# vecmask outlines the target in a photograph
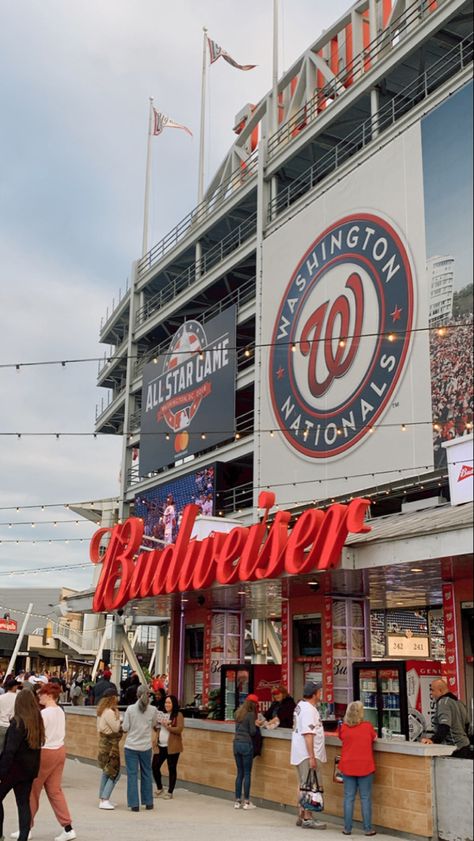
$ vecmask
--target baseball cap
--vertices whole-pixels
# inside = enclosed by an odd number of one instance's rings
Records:
[[[106,670],[103,671],[103,678],[107,680],[110,680],[112,673],[111,671],[106,669]]]
[[[117,690],[112,687],[104,691],[102,698],[103,697],[110,697],[114,696],[116,697],[119,695],[118,694]]]
[[[311,697],[317,692],[322,689],[322,682],[311,682],[306,683],[304,687],[303,694],[305,698]]]
[[[255,694],[249,694],[246,699],[248,701],[255,703],[259,703],[259,697]]]
[[[273,688],[272,691],[272,695],[283,694],[284,694],[287,692],[286,688],[280,685],[278,686]]]

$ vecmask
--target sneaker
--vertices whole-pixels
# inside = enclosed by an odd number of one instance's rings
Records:
[[[298,817],[296,821],[296,825],[297,827],[301,827],[303,822],[303,819],[300,817]]]
[[[19,829],[18,831],[11,833],[10,838],[14,839],[18,839],[20,834]],[[30,831],[28,837],[28,841],[33,838],[32,831]]]
[[[257,807],[253,804],[250,802],[245,802],[243,806],[243,810],[255,810]]]
[[[365,836],[371,837],[376,835],[377,834],[375,830],[371,830],[366,832],[365,831]]]
[[[154,809],[154,805],[152,804],[147,804],[145,808],[147,809],[145,810],[152,810]]]
[[[72,829],[68,831],[67,832],[64,828],[60,835],[59,835],[55,837],[54,841],[75,841],[73,840],[77,838],[76,832]]]
[[[169,793],[164,794],[163,799],[166,800],[172,800],[173,798],[173,794],[168,792]]]
[[[108,800],[102,800],[99,805],[99,809],[110,810],[111,810],[115,809],[115,805]]]
[[[160,797],[164,794],[164,790],[162,789],[158,789],[154,792],[154,796],[157,798]]]
[[[327,828],[327,824],[322,822],[317,821],[310,819],[304,819],[301,824],[302,828],[312,829],[317,830],[324,830]]]
[[[140,810],[138,806],[134,806],[136,807],[130,807],[132,812],[139,812]]]
[[[241,809],[242,805],[240,801],[235,801],[234,808],[234,809],[238,810]]]

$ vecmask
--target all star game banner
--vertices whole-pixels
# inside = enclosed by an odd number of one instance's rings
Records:
[[[143,376],[139,476],[144,476],[176,461],[199,452],[233,437],[235,432],[236,328],[236,307],[231,307],[205,324],[195,320],[185,321],[171,339],[168,352],[145,366]]]

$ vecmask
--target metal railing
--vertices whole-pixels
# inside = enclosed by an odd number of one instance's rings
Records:
[[[120,400],[124,395],[124,391],[126,384],[126,379],[123,379],[121,382],[113,392],[109,392],[106,398],[102,397],[100,403],[96,403],[95,416],[96,425],[104,415],[107,413],[113,403]]]
[[[105,369],[110,368],[110,370],[119,362],[124,361],[126,365],[127,358],[126,354],[128,341],[127,335],[118,346],[111,350],[109,354],[104,353],[103,359],[98,362],[98,377],[99,379]]]
[[[367,119],[277,195],[268,205],[268,218],[272,219],[290,206],[372,141],[383,131],[394,125],[398,120],[460,70],[464,69],[473,59],[473,35],[470,34],[435,63],[421,74],[409,85],[381,108],[377,114]]]
[[[230,306],[236,304],[238,309],[250,301],[255,297],[255,284],[256,278],[253,277],[225,296],[206,310],[201,315],[197,316],[204,323],[218,315]],[[145,365],[160,355],[166,354],[169,348],[170,340],[168,338],[152,348],[135,363],[133,374],[134,378],[140,375]]]
[[[113,298],[110,314],[108,308],[107,308],[105,317],[102,317],[100,321],[100,334],[106,326],[120,306],[125,298],[129,296],[130,291],[128,278],[127,277],[125,288],[123,293],[121,287],[119,290],[117,303],[115,302],[115,298]]]
[[[198,280],[205,276],[210,270],[221,262],[226,257],[238,248],[256,232],[256,213],[253,214],[239,225],[201,257],[199,261],[195,262],[146,302],[144,306],[137,311],[137,325],[141,325],[157,311],[167,303],[173,300],[181,293],[190,287]]]
[[[235,487],[221,493],[218,502],[218,508],[226,514],[236,513],[241,510],[253,507],[253,495],[254,489],[253,482],[249,482]]]
[[[283,124],[270,136],[268,144],[268,155],[270,159],[276,153],[282,144],[288,144],[292,138],[314,123],[315,119],[352,86],[354,77],[361,78],[367,70],[372,68],[383,52],[389,48],[393,49],[404,41],[400,37],[406,31],[412,28],[417,21],[423,19],[436,10],[437,6],[437,0],[416,0],[413,4],[397,18],[356,56],[336,74],[331,81],[326,81],[322,88],[316,90],[314,96],[309,100],[288,120]]]
[[[149,272],[151,268],[179,243],[194,225],[203,221],[220,205],[231,195],[235,195],[236,190],[248,184],[250,179],[255,175],[258,167],[258,150],[255,150],[249,158],[244,162],[230,175],[228,179],[218,186],[210,198],[204,200],[189,213],[168,233],[138,262],[137,273],[139,279]]]
[[[56,622],[51,622],[50,625],[53,638],[56,638],[64,642],[78,652],[87,652],[93,653],[97,652],[102,639],[103,632],[105,628],[83,631],[79,631],[71,627],[68,623]]]
[[[253,434],[254,428],[254,412],[251,410],[236,417],[235,428],[235,432],[229,430],[229,440],[239,440]],[[139,464],[135,464],[129,470],[127,474],[128,487],[131,487],[146,479],[157,477],[169,472],[169,465],[165,466],[144,476],[140,476],[139,469]],[[218,444],[202,450],[198,455],[201,456],[207,453],[211,453],[223,446],[223,441]],[[191,463],[189,467],[191,470]]]

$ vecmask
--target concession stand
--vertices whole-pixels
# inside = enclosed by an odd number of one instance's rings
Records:
[[[325,724],[328,760],[324,768],[325,813],[336,817],[342,816],[343,788],[333,781],[334,759],[341,747],[334,730],[349,700],[361,696],[370,721],[371,708],[383,705],[376,750],[377,770],[374,791],[374,821],[377,826],[408,833],[410,837],[434,838],[437,821],[436,779],[453,773],[440,764],[453,750],[448,746],[422,745],[418,737],[430,727],[429,681],[440,673],[468,703],[470,634],[463,615],[472,585],[472,556],[468,552],[473,505],[447,506],[372,518],[368,499],[359,498],[321,510],[309,507],[297,517],[277,507],[274,493],[264,492],[259,496],[260,519],[249,526],[214,522],[207,534],[202,520],[196,532],[197,506],[187,506],[175,544],[144,551],[143,521],[133,517],[111,529],[100,529],[91,540],[90,557],[100,570],[93,598],[93,610],[123,622],[124,616],[168,617],[169,638],[167,667],[171,692],[179,696],[186,716],[185,751],[180,762],[180,778],[187,787],[231,797],[235,773],[232,750],[234,709],[248,690],[258,693],[263,709],[269,704],[272,688],[282,682],[297,701],[306,679],[323,680],[322,717]],[[255,763],[253,794],[256,803],[289,809],[294,808],[294,777],[289,762],[290,730],[264,731],[264,750]],[[67,747],[69,754],[91,760],[96,756],[95,710],[69,709]],[[377,681],[382,700],[376,699]],[[403,704],[397,702],[403,686]]]

